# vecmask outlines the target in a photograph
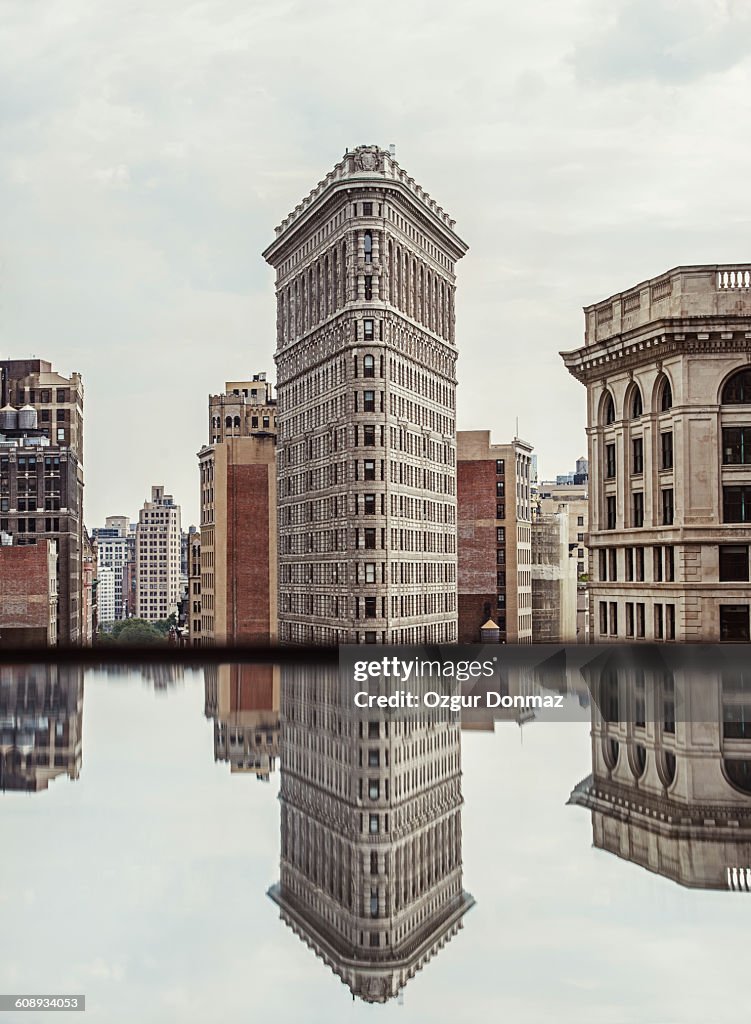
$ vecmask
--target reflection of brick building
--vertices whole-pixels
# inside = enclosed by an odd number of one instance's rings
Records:
[[[517,438],[511,444],[490,444],[490,431],[459,431],[457,435],[457,516],[459,643],[479,642],[481,627],[491,618],[499,625],[501,642],[530,643],[532,639],[530,485],[531,445]]]
[[[206,644],[249,643],[273,643],[277,637],[276,403],[264,374],[259,374],[251,381],[226,383],[226,393],[209,397],[210,443],[198,453],[201,480],[200,597],[200,642]],[[199,632],[195,624],[192,629],[194,640]],[[198,599],[191,593],[191,602]]]
[[[49,666],[0,667],[0,791],[11,790],[34,792],[46,789],[50,781],[64,773],[74,780],[78,778],[81,766],[82,748],[83,670],[79,667]]]
[[[279,667],[271,665],[222,665],[205,667],[205,715],[214,719],[214,760],[228,762],[232,773],[241,772],[253,773],[260,779],[267,782],[279,756]]]
[[[57,547],[55,541],[46,540],[34,545],[24,546],[0,544],[0,646],[48,646],[57,644],[57,622],[58,608],[57,585]]]

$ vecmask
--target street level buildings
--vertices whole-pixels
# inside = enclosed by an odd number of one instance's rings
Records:
[[[136,560],[136,616],[150,622],[164,620],[176,613],[180,592],[181,535],[180,510],[171,495],[165,494],[163,486],[159,485],[151,488],[151,501],[147,500],[139,514],[135,540]]]
[[[590,595],[596,640],[707,641],[749,641],[749,547],[751,535],[751,265],[681,266],[585,308],[585,346],[562,355],[568,370],[587,387],[590,488],[589,501]]]
[[[501,643],[532,643],[531,524],[531,502],[530,475],[532,445],[518,438],[507,444],[491,444],[490,431],[460,431],[457,435],[458,467],[458,571],[459,643],[476,643],[481,639],[480,630],[490,619],[499,626]]]
[[[17,546],[10,543],[0,543],[0,646],[12,647],[35,646],[53,646],[57,644],[58,598],[57,546],[55,541],[47,539],[32,545]],[[12,536],[5,534],[3,538],[10,542]]]
[[[242,643],[268,644],[277,641],[277,540],[276,407],[272,386],[261,372],[248,381],[227,383],[223,394],[209,396],[209,443],[198,452],[201,493],[200,555],[200,587],[197,595],[195,575],[191,583],[191,636],[204,645]],[[195,615],[200,613],[200,626]]]
[[[392,152],[368,145],[352,149],[276,229],[276,238],[263,254],[276,271],[277,320],[279,543],[279,639],[285,643],[386,643],[453,642],[457,639],[455,397],[456,386],[455,265],[468,248],[455,232],[453,219],[398,164]]]
[[[38,359],[0,360],[0,531],[12,536],[14,547],[32,546],[48,540],[55,541],[57,554],[58,644],[78,644],[83,642],[83,467],[83,386],[78,372],[66,377],[53,370],[49,362]]]

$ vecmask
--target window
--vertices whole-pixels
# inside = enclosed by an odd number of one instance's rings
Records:
[[[672,525],[674,521],[674,493],[672,488],[662,489],[662,525]]]
[[[499,475],[503,475],[505,472],[505,460],[501,459],[496,459],[496,473]]]
[[[372,341],[374,337],[374,321],[371,319],[365,319],[363,322],[363,335],[365,341]],[[366,356],[364,360],[364,365],[368,357]],[[364,376],[368,376],[367,372],[364,372]],[[369,375],[374,377],[374,373]]]
[[[626,547],[624,552],[625,556],[625,578],[628,583],[634,580],[634,549],[631,547]]]
[[[497,480],[496,485],[496,497],[505,497],[505,482],[502,480]]]
[[[662,548],[658,546],[654,548],[653,554],[654,556],[654,582],[662,582],[663,578],[663,555]]]
[[[645,603],[636,603],[636,634],[637,638],[645,638]]]
[[[722,456],[722,464],[751,464],[751,427],[732,427],[723,429]]]
[[[640,582],[644,582],[644,548],[642,547],[635,548],[636,568],[636,581]]]
[[[613,395],[607,394],[603,408],[603,420],[606,426],[615,422],[615,408],[612,396]]]
[[[626,624],[626,637],[634,637],[634,606],[633,602],[626,602],[625,606]]]
[[[661,469],[668,470],[673,468],[673,435],[672,431],[661,433]]]
[[[607,635],[608,627],[607,602],[601,601],[599,604],[600,635]]]
[[[577,533],[577,541],[579,542],[583,542],[584,540],[584,534],[582,533]]]
[[[367,390],[363,392],[363,411],[368,412],[375,412],[375,391],[371,390]]]
[[[749,641],[749,605],[720,605],[720,641]]]
[[[380,753],[379,749],[375,748],[371,748],[368,752],[368,767],[380,767]]]
[[[606,529],[613,530],[616,528],[616,500],[615,496],[608,496],[606,499]]]
[[[672,407],[673,402],[672,391],[670,383],[665,376],[662,380],[660,387],[658,409],[663,412],[670,410]]]
[[[609,572],[611,581],[617,581],[617,549],[612,547],[609,551]]]
[[[374,481],[376,477],[375,460],[367,459],[363,461],[363,470],[364,472],[363,479],[367,481]]]
[[[377,614],[376,607],[376,597],[365,597],[364,601],[365,609],[365,618],[375,618]]]
[[[578,516],[577,519],[577,526],[583,527],[584,525],[584,516]]]
[[[497,542],[501,544],[505,543],[505,527],[497,527],[496,534],[497,532]]]
[[[644,523],[644,497],[643,492],[634,492],[632,496],[632,526],[636,528],[643,527]]]
[[[664,639],[664,628],[663,605],[659,603],[654,605],[654,633],[655,639]]]
[[[363,216],[373,216],[373,202],[363,202]]]
[[[372,283],[373,279],[371,275],[366,275],[364,278],[364,298],[367,300],[372,300]],[[367,329],[366,327],[365,339],[372,339],[373,335],[372,328],[372,321],[365,321],[371,324],[371,328],[370,335],[367,334]]]
[[[643,402],[641,393],[639,389],[635,388],[632,401],[631,414],[633,419],[639,418],[643,412]]]
[[[607,549],[601,549],[599,552],[599,577],[600,581],[607,581]]]
[[[375,446],[376,442],[376,429],[374,425],[364,425],[363,430],[363,442],[364,446]]]
[[[675,640],[675,604],[665,604],[665,638],[668,640]]]
[[[365,582],[372,584],[376,583],[376,563],[365,563],[364,569],[365,573]]]
[[[615,443],[606,444],[605,454],[606,452],[606,478],[614,478],[616,474],[616,452]]]
[[[636,475],[641,475],[643,472],[643,438],[640,437],[632,439],[632,473]]]
[[[618,632],[618,607],[616,602],[609,602],[610,622],[610,635],[616,636]]]
[[[751,486],[747,485],[723,486],[723,521],[727,523],[743,523],[751,521]]]
[[[366,493],[363,495],[364,503],[364,514],[368,515],[372,515],[376,514],[376,495],[372,493]]]
[[[665,552],[665,580],[672,583],[675,579],[674,548],[671,546],[666,546],[664,550]]]
[[[364,531],[364,547],[367,549],[376,549],[376,532],[375,528],[366,528]]]
[[[723,387],[721,399],[722,404],[751,404],[751,369],[744,368],[732,376]]]
[[[363,359],[363,376],[366,378],[374,378],[375,374],[375,361],[373,355],[365,355]],[[373,321],[365,321],[371,323],[371,337],[372,335],[372,327]]]
[[[720,545],[719,550],[719,580],[725,582],[736,581],[749,582],[749,549],[747,545]]]
[[[372,257],[373,243],[372,232],[366,231],[364,235],[364,261],[368,264],[372,263]]]
[[[369,817],[369,832],[372,834],[377,834],[379,831],[379,814],[370,814]]]
[[[505,519],[505,504],[497,504],[496,515],[496,519]]]

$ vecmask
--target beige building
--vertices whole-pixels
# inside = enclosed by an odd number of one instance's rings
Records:
[[[277,641],[277,549],[276,400],[264,374],[256,374],[251,381],[227,383],[223,394],[209,396],[209,443],[198,452],[201,489],[200,560],[200,624],[192,613],[191,637],[205,645],[236,643],[272,643]],[[191,580],[191,607],[194,612],[196,579]]]
[[[696,666],[676,673],[621,664],[602,670],[593,686],[592,721],[592,773],[575,787],[568,802],[591,810],[593,846],[692,888],[751,891],[751,731],[748,718],[748,675],[742,670],[723,671],[716,667]]]
[[[172,613],[176,615],[180,592],[181,534],[180,507],[176,505],[172,496],[165,494],[163,486],[153,486],[151,500],[144,503],[136,529],[135,557],[136,573],[136,616],[151,622],[166,620]]]
[[[590,475],[590,590],[594,640],[749,641],[749,544],[751,537],[751,374],[747,364],[751,350],[751,266],[683,266],[585,308],[585,345],[562,356],[570,373],[586,385]]]
[[[253,774],[258,780],[268,781],[276,766],[280,750],[280,670],[278,665],[230,665],[225,664],[205,667],[205,716],[213,720],[214,732],[214,761],[228,763],[232,774]]]
[[[459,643],[477,643],[480,639],[480,630],[491,620],[499,626],[501,643],[532,643],[531,520],[532,515],[531,474],[532,445],[518,438],[507,444],[491,444],[489,431],[461,431],[457,433],[458,547],[458,567]]]
[[[592,641],[589,608],[589,550],[588,545],[589,513],[588,482],[578,484],[544,481],[539,485],[535,505],[542,515],[562,514],[568,517],[568,533],[570,549],[576,558],[577,588],[577,617],[576,642],[582,643]]]
[[[279,425],[279,550],[280,640],[285,643],[387,643],[455,642],[457,634],[456,584],[455,333],[455,265],[468,248],[454,231],[454,221],[397,163],[392,153],[372,145],[352,149],[276,229],[276,238],[263,255],[276,270]]]
[[[576,547],[569,542],[569,516],[565,510],[546,514],[542,513],[533,516],[531,524],[531,573],[532,639],[534,643],[577,643],[577,574]]]
[[[461,930],[464,915],[475,901],[463,888],[460,722],[458,714],[427,709],[385,715],[354,706],[354,693],[336,669],[282,667],[281,811],[280,880],[268,893],[280,908],[281,918],[350,989],[355,997],[371,1003],[387,1003]],[[391,693],[390,687],[371,680],[371,692]]]

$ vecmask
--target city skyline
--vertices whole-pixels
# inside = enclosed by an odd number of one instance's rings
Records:
[[[743,260],[747,219],[736,203],[744,183],[741,133],[729,130],[742,118],[748,62],[740,44],[750,16],[735,5],[686,3],[678,20],[669,2],[613,4],[606,19],[590,0],[561,9],[542,3],[501,11],[485,3],[439,10],[442,32],[415,48],[411,41],[425,26],[421,11],[399,9],[400,33],[386,16],[375,27],[335,2],[313,21],[294,4],[295,26],[255,5],[226,2],[210,13],[169,4],[145,26],[143,8],[123,17],[113,4],[71,6],[65,20],[20,9],[10,27],[6,74],[24,90],[4,89],[8,134],[0,164],[7,230],[3,264],[2,352],[20,358],[34,353],[84,377],[89,425],[85,522],[100,524],[109,513],[135,516],[143,489],[154,479],[168,481],[189,522],[198,522],[198,499],[192,455],[203,441],[205,395],[228,377],[241,378],[253,367],[270,367],[274,341],[273,276],[261,259],[275,225],[347,147],[370,142],[397,146],[397,159],[451,210],[472,246],[459,271],[457,339],[459,353],[458,430],[491,428],[496,438],[511,438],[518,415],[520,434],[536,443],[542,476],[554,475],[584,451],[584,395],[561,367],[557,352],[576,348],[582,337],[582,305],[677,265]],[[361,37],[393,57],[375,102],[364,109],[357,92],[340,88],[342,78],[361,75]],[[158,405],[170,394],[180,396],[185,457],[168,434],[152,436]],[[497,376],[515,396],[515,407],[498,405]],[[117,475],[110,470],[111,448],[127,437]],[[280,51],[289,62],[283,75],[274,73]],[[725,157],[720,169],[709,156],[719,146]]]

